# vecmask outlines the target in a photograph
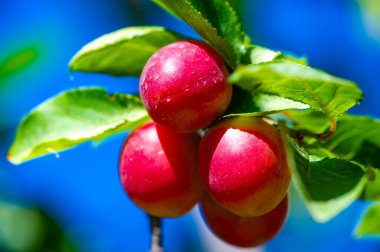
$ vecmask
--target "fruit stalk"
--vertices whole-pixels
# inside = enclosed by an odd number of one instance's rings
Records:
[[[158,217],[153,216],[149,215],[150,222],[151,228],[151,245],[150,252],[163,252],[162,241],[161,223],[161,219]]]

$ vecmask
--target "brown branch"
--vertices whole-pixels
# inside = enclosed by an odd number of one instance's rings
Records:
[[[150,222],[151,228],[151,245],[150,252],[163,252],[162,241],[161,218],[149,215]]]

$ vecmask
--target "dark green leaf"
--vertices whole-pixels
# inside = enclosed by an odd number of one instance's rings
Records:
[[[130,27],[122,29],[100,37],[86,45],[74,56],[69,65],[71,71],[77,71],[99,73],[103,73],[116,76],[139,76],[144,66],[150,57],[158,50],[164,46],[174,42],[187,39],[186,38],[174,32],[161,27],[145,26],[147,27]]]
[[[235,11],[231,6],[229,2],[224,0],[211,0],[207,1],[197,0],[152,0],[155,2],[166,10],[183,20],[196,30],[205,40],[219,52],[229,66],[233,69],[239,63],[246,50],[245,46],[249,38],[244,33]]]
[[[364,165],[368,165],[380,169],[380,120],[375,119],[363,116],[343,115],[338,122],[336,131],[333,138],[323,144],[322,147],[342,158],[356,161]]]
[[[140,124],[148,119],[147,113],[141,103],[139,98],[135,96],[123,94],[108,95],[104,89],[96,88],[82,88],[62,93],[48,100],[33,110],[29,115],[24,118],[19,127],[17,133],[16,138],[8,154],[8,159],[13,163],[18,164],[27,160],[73,147],[83,142],[90,140],[99,140],[121,131],[130,129]]]
[[[360,196],[367,180],[367,178],[361,166],[357,164],[344,159],[321,157],[311,155],[304,149],[300,147],[294,140],[290,139],[291,147],[294,154],[294,176],[293,181],[304,200],[308,209],[315,220],[321,222],[327,221],[341,212]]]
[[[303,104],[301,108],[309,108],[313,110],[323,112],[331,121],[335,119],[350,108],[358,103],[362,98],[362,92],[355,84],[349,81],[332,76],[324,72],[302,65],[284,61],[274,61],[258,64],[245,66],[238,69],[230,76],[229,81],[239,86],[250,93],[254,99],[259,99],[260,95],[266,95],[264,101],[268,103],[268,96],[274,97],[275,101],[279,97],[298,103],[297,105]],[[283,107],[278,106],[276,111],[286,110],[289,109],[289,102],[284,102]],[[270,112],[266,108],[260,112]]]
[[[282,97],[264,94],[253,96],[248,92],[234,85],[234,94],[228,109],[223,117],[236,116],[262,116],[283,111],[291,109],[304,109],[309,107],[305,104],[288,99]]]
[[[356,229],[354,234],[358,237],[368,236],[366,235],[380,236],[380,203],[376,203],[376,204],[371,205],[366,211],[358,227]]]

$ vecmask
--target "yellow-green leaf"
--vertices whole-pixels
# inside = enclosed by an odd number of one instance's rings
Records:
[[[139,76],[144,66],[150,57],[158,50],[162,47],[171,43],[182,40],[186,40],[186,38],[170,30],[161,27],[149,26],[142,27],[129,27],[101,36],[83,47],[72,59],[69,64],[70,70],[75,71],[98,73],[102,73],[117,76]]]
[[[10,149],[7,157],[13,164],[18,164],[37,157],[67,149],[89,140],[99,140],[121,131],[131,129],[145,121],[149,118],[139,98],[133,95],[121,94],[107,94],[105,90],[100,88],[79,88],[62,93],[46,101],[40,105],[24,118],[19,126],[16,137]]]

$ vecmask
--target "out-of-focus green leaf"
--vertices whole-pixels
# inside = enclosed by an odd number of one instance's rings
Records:
[[[364,21],[364,25],[367,31],[367,33],[378,40],[380,40],[380,2],[377,0],[359,0],[357,1],[360,11],[361,9],[363,19]]]
[[[38,212],[31,210],[33,209],[24,208],[20,206],[3,202],[0,202],[0,247],[1,251],[35,251],[38,246],[39,248],[40,239],[44,234],[45,230],[44,229],[42,216]]]
[[[313,110],[322,112],[332,121],[350,108],[357,104],[362,98],[362,92],[355,84],[349,81],[332,76],[324,72],[302,65],[284,61],[273,61],[263,63],[244,66],[238,69],[230,76],[229,81],[247,91],[252,95],[252,99],[256,99],[255,103],[258,103],[257,98],[261,96],[265,97],[264,102],[268,102],[268,95],[278,100],[278,97],[284,98],[303,105],[302,109],[309,108]],[[276,111],[286,110],[289,109],[288,102],[284,103],[284,108],[277,107]],[[270,111],[260,111],[264,113]]]
[[[239,63],[245,53],[248,38],[244,33],[235,11],[231,6],[229,2],[224,0],[210,0],[206,1],[198,0],[152,0],[156,3],[171,13],[183,20],[198,32],[200,36],[204,38],[208,43],[216,49],[232,69]]]
[[[70,70],[75,71],[101,73],[117,76],[139,76],[144,66],[150,57],[158,50],[162,47],[171,43],[182,40],[186,40],[186,38],[174,32],[161,27],[146,26],[144,27],[129,27],[104,35],[84,46],[72,59],[69,64]]]
[[[380,203],[376,203],[376,204],[371,205],[366,211],[358,227],[357,227],[355,231],[355,235],[358,237],[369,236],[380,236]]]
[[[319,222],[325,222],[336,216],[360,196],[367,181],[363,168],[357,164],[343,159],[323,157],[319,157],[314,155],[310,155],[307,151],[299,146],[294,140],[290,139],[291,150],[294,154],[294,162],[295,164],[293,181],[297,189],[303,198],[309,211],[314,219]]]
[[[370,167],[367,173],[369,173],[369,177],[371,177],[371,180],[368,181],[365,188],[364,192],[362,196],[362,199],[369,200],[380,201],[380,170],[378,169],[374,169]]]
[[[79,251],[79,248],[67,237],[62,229],[56,221],[55,221],[42,210],[36,209],[13,203],[2,201],[0,201],[0,250],[6,252],[24,252],[59,251],[70,252]]]
[[[28,66],[37,59],[39,52],[38,48],[35,46],[29,46],[12,54],[7,57],[0,62],[0,79],[2,79],[17,72],[18,71]]]
[[[67,149],[89,140],[99,140],[121,131],[131,129],[147,120],[148,116],[139,98],[135,96],[124,94],[118,94],[108,95],[104,89],[98,88],[81,88],[61,93],[57,96],[50,99],[40,105],[24,118],[18,129],[16,137],[8,154],[8,158],[12,163],[17,164],[37,157]]]

